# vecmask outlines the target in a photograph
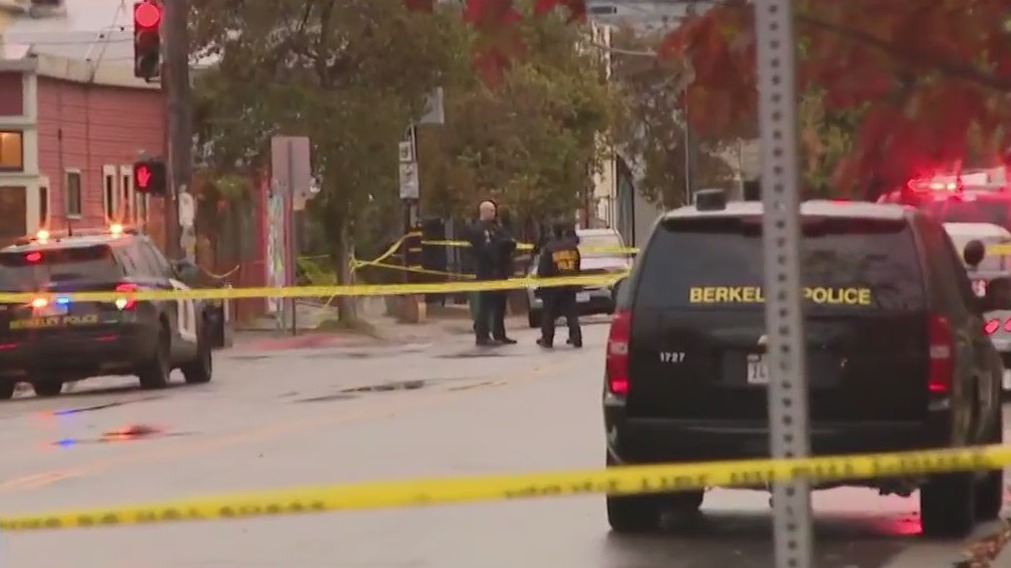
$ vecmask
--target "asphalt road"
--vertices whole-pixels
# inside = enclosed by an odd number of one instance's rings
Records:
[[[429,345],[274,352],[229,351],[218,357],[215,382],[197,387],[180,386],[156,393],[138,391],[130,379],[111,378],[83,384],[57,400],[24,399],[0,404],[0,514],[116,504],[300,484],[591,467],[601,466],[603,443],[598,404],[605,325],[589,325],[583,352],[564,347],[542,354],[529,331],[516,332],[521,344],[478,355],[466,337],[440,338]],[[765,493],[713,489],[707,495],[703,518],[687,532],[621,539],[608,535],[602,497],[469,505],[222,522],[0,535],[0,566],[91,568],[273,568],[513,568],[520,566],[574,568],[772,568],[770,511]],[[923,568],[951,565],[968,542],[926,543],[918,537],[917,500],[879,496],[869,490],[839,489],[815,494],[818,568]]]

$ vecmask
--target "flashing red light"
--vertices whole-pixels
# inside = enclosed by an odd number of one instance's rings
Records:
[[[43,297],[39,297],[32,300],[31,305],[34,309],[38,309],[45,308],[49,303],[48,299]]]
[[[134,16],[134,25],[143,28],[154,28],[159,26],[162,18],[162,12],[160,7],[150,2],[143,2],[135,5]]]
[[[997,332],[1000,328],[1000,321],[996,319],[992,319],[987,322],[984,326],[984,330],[986,334],[991,335]]]
[[[117,307],[122,310],[128,310],[133,308],[136,304],[136,300],[129,298],[118,298],[115,303]],[[116,286],[115,291],[128,293],[138,291],[138,285],[131,283],[121,283]]]
[[[34,263],[39,262],[42,258],[41,253],[37,252],[33,252],[25,254],[25,260],[30,263]]]

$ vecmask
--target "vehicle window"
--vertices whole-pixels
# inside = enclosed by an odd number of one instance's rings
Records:
[[[1007,200],[983,199],[946,199],[921,202],[918,206],[919,209],[933,216],[942,222],[991,223],[1003,227],[1011,227],[1011,209]]]
[[[23,252],[8,252],[0,253],[0,289],[12,291],[33,291],[46,284],[82,281],[113,281],[122,277],[122,269],[115,259],[111,250],[106,244],[93,246]]]
[[[122,248],[123,250],[130,259],[133,265],[136,275],[146,277],[155,277],[160,276],[157,268],[149,257],[144,254],[144,244],[139,242],[134,242]]]
[[[763,309],[764,260],[760,217],[680,220],[659,225],[646,249],[635,302],[637,307],[705,309]],[[913,234],[906,221],[884,220],[807,218],[804,222],[802,260],[805,294],[809,304],[817,309],[849,309],[922,310],[927,303]]]
[[[959,277],[965,278],[966,271],[959,255],[955,253],[950,237],[935,219],[925,216],[918,216],[917,223],[924,248],[927,252],[926,259],[930,274],[932,301],[947,314],[961,318],[968,315],[966,294],[962,287],[962,281]],[[969,295],[972,295],[971,284],[968,284]]]
[[[615,233],[609,234],[580,235],[579,249],[582,257],[589,258],[610,257],[615,256],[618,250],[624,247],[619,235]]]
[[[170,278],[175,276],[174,272],[167,260],[157,248],[146,242],[138,243],[142,255],[147,259],[147,264],[153,269],[152,276]]]

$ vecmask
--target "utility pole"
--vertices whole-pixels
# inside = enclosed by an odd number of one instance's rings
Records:
[[[188,190],[191,181],[192,147],[192,134],[190,98],[189,51],[189,37],[188,28],[189,0],[163,0],[165,59],[162,76],[162,89],[166,96],[168,165],[169,190],[165,198],[165,240],[166,252],[170,258],[182,258],[181,234],[178,214],[179,194]]]

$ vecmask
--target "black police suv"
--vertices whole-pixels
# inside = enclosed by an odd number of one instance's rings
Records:
[[[811,447],[814,455],[836,455],[967,446],[1002,443],[1001,380],[1004,366],[983,328],[983,312],[1009,300],[975,295],[951,240],[937,221],[917,211],[892,205],[814,201],[802,205],[803,261]],[[619,284],[616,310],[608,338],[603,406],[608,466],[769,457],[763,281],[762,203],[728,202],[721,196],[663,214],[628,278]],[[884,494],[910,495],[919,488],[923,532],[935,536],[964,535],[978,519],[994,519],[1002,506],[1003,472],[999,470],[880,479],[855,479],[816,488],[846,485],[872,487]],[[703,490],[678,493],[607,497],[607,514],[614,532],[638,532],[655,528],[660,512],[693,512],[703,504]]]
[[[143,388],[165,388],[173,369],[181,369],[187,383],[206,383],[212,379],[212,348],[205,329],[203,303],[189,299],[149,301],[131,300],[126,293],[141,290],[188,290],[173,266],[147,237],[115,226],[112,231],[77,232],[74,236],[54,236],[45,231],[0,250],[0,292],[38,293],[37,297],[23,304],[0,303],[0,399],[12,398],[16,383],[29,382],[38,396],[57,396],[63,384],[96,376],[128,374],[137,375]],[[76,301],[69,294],[86,291],[122,292],[125,296],[108,301]]]

